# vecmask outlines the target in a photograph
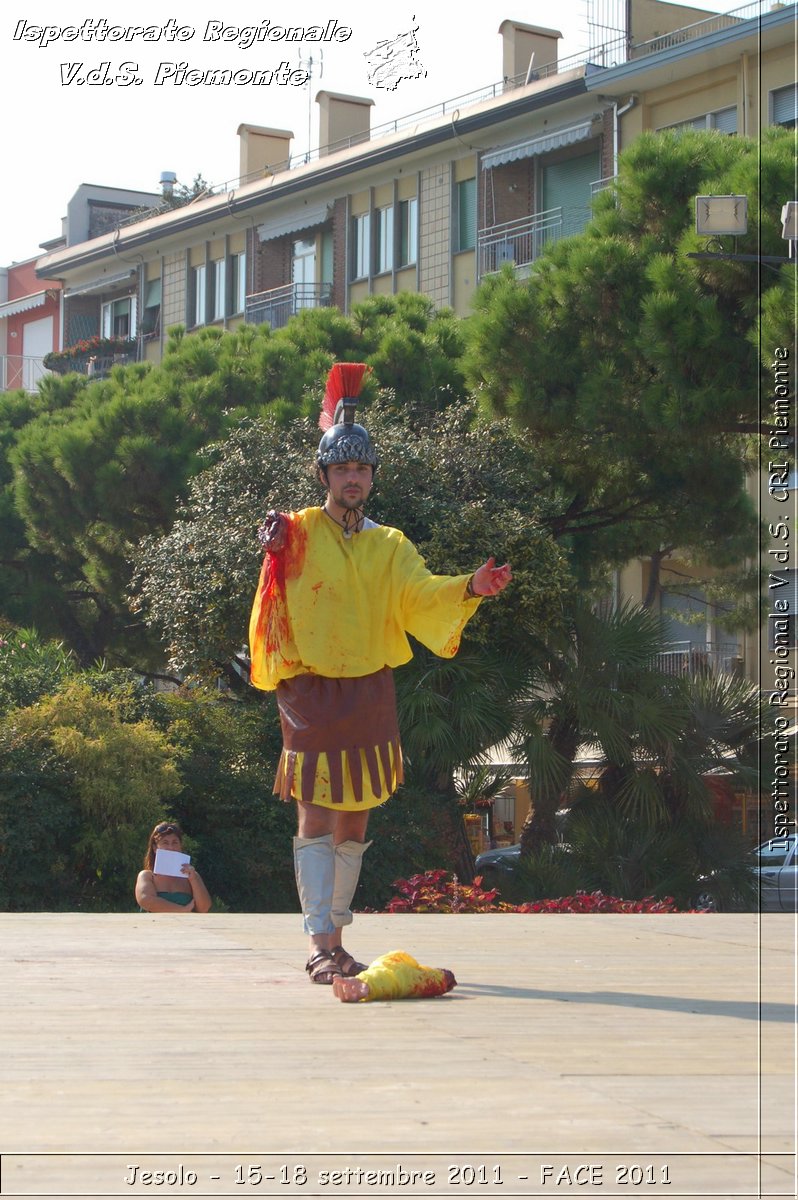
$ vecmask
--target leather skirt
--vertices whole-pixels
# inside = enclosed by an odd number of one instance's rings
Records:
[[[285,800],[294,798],[332,808],[350,810],[373,807],[386,801],[403,779],[393,672],[387,667],[373,674],[357,678],[330,678],[306,673],[278,683],[276,694],[283,736],[283,748],[274,785],[274,792]]]

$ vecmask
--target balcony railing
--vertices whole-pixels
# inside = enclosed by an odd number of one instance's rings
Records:
[[[42,357],[11,355],[0,355],[0,392],[22,389],[29,392],[34,392],[38,390],[39,383],[48,373],[44,366]]]
[[[134,351],[129,353],[118,353],[110,355],[86,354],[76,354],[60,356],[57,363],[52,363],[51,367],[52,371],[60,375],[76,373],[85,375],[91,379],[105,378],[114,366],[123,366],[137,361],[137,355]]]
[[[669,648],[658,654],[656,660],[656,665],[663,673],[674,676],[694,678],[698,676],[725,674],[739,675],[743,674],[744,662],[737,643],[692,643],[688,641],[669,643]]]
[[[589,207],[564,209],[559,206],[535,215],[495,225],[478,232],[478,277],[499,271],[506,263],[521,267],[532,264],[549,244],[582,231],[591,215]]]
[[[273,329],[282,328],[292,316],[304,309],[328,307],[332,304],[332,284],[290,284],[246,297],[245,318],[248,323],[257,324],[267,324]]]
[[[611,187],[618,176],[612,175],[590,183],[591,200],[595,198],[597,195]]]

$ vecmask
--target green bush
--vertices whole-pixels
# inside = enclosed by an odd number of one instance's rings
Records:
[[[55,845],[57,871],[66,881],[57,905],[103,909],[129,907],[133,884],[129,865],[169,799],[180,787],[172,749],[165,737],[147,721],[125,722],[112,699],[94,694],[86,682],[74,679],[29,707],[11,710],[0,721],[0,772],[4,781],[0,795],[0,820],[13,835],[0,852],[0,877],[4,896],[28,896],[25,906],[44,907],[24,884],[25,860],[20,853],[19,806],[24,801],[44,827],[53,818],[58,837],[48,829],[47,836],[32,848],[28,864],[36,879],[49,874],[48,861]]]
[[[74,656],[61,642],[43,641],[33,629],[16,629],[0,634],[0,714],[13,708],[31,705],[42,696],[56,690],[62,680],[73,674],[77,666]]]
[[[80,821],[71,795],[72,781],[68,768],[48,746],[20,738],[7,728],[0,728],[0,909],[5,911],[70,910],[80,905],[80,882],[74,869],[71,849],[79,837]]]

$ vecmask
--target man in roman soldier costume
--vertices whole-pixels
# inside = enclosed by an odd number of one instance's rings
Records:
[[[287,513],[269,512],[260,534],[266,553],[250,621],[251,681],[257,689],[276,690],[284,743],[273,790],[282,798],[297,801],[298,831],[293,843],[296,881],[311,953],[306,968],[314,984],[357,976],[365,967],[342,947],[341,932],[353,919],[350,907],[360,874],[370,809],[385,802],[404,779],[392,670],[412,658],[408,632],[441,657],[455,656],[463,628],[483,598],[500,593],[512,579],[509,564],[498,568],[490,558],[472,574],[452,577],[431,575],[416,549],[398,529],[376,524],[364,514],[379,457],[366,429],[354,421],[356,401],[366,368],[363,364],[336,364],[329,373],[320,423],[324,430],[315,460],[327,495],[323,506]]]

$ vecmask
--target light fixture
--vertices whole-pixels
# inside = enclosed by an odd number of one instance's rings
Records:
[[[798,201],[789,201],[783,207],[781,211],[782,233],[783,238],[791,242],[798,240]]]
[[[747,196],[730,196],[700,195],[695,197],[696,233],[702,235],[745,234],[748,228],[747,215]]]

